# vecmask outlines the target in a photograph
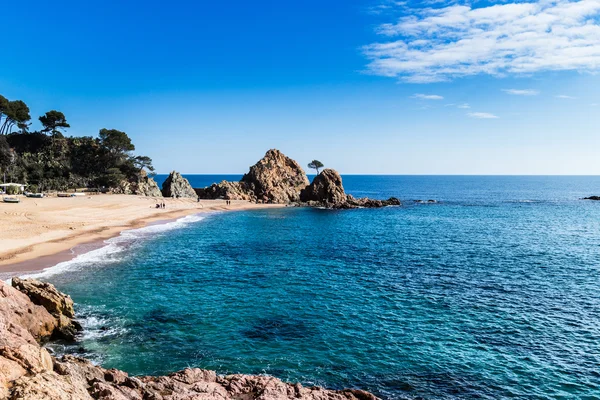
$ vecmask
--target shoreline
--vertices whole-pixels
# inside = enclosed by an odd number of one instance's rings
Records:
[[[26,245],[0,252],[0,279],[5,280],[25,273],[30,274],[41,272],[62,262],[69,261],[81,255],[105,246],[107,240],[119,236],[122,232],[141,228],[153,225],[166,224],[176,221],[187,216],[211,212],[232,211],[241,211],[257,209],[282,208],[287,206],[279,204],[256,204],[245,201],[232,201],[232,205],[227,205],[224,200],[203,200],[199,204],[196,200],[188,199],[176,199],[142,198],[130,195],[100,195],[112,200],[116,198],[131,200],[135,197],[142,205],[147,205],[149,200],[153,203],[163,199],[167,205],[167,210],[152,208],[141,216],[121,221],[115,225],[108,210],[104,219],[98,223],[89,223],[90,228],[82,231],[72,230],[65,232],[60,236],[51,238],[47,240],[37,240],[30,245]],[[57,211],[51,208],[46,212],[50,214]],[[0,212],[7,206],[3,203],[0,207]],[[20,204],[16,204],[11,208],[17,208]],[[5,216],[11,211],[4,211]],[[30,218],[25,211],[25,217]],[[27,242],[28,238],[22,242]]]

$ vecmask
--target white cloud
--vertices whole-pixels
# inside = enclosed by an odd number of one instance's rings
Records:
[[[437,95],[436,95],[417,94],[416,94],[411,97],[423,100],[443,100],[444,98],[443,96]]]
[[[459,104],[457,107],[461,109],[469,109],[471,108],[469,104],[467,103],[463,103],[465,104]]]
[[[467,114],[469,117],[479,119],[498,119],[499,117],[493,114],[484,112],[473,112]]]
[[[590,103],[590,106],[595,107],[600,105],[600,104],[596,103],[592,103],[591,105]]]
[[[559,99],[565,99],[572,100],[577,98],[572,96],[566,95],[556,95],[555,97]]]
[[[485,7],[477,7],[460,4],[439,7],[431,3],[426,7],[413,8],[396,22],[381,25],[377,31],[388,39],[364,47],[364,53],[370,60],[368,67],[369,73],[398,78],[404,81],[421,83],[444,81],[459,77],[481,74],[500,76],[511,74],[524,75],[542,71],[559,71],[574,70],[584,72],[600,71],[600,0],[538,0],[525,2],[512,0]]]
[[[525,96],[535,96],[539,94],[539,91],[531,89],[503,89],[502,91],[508,94],[514,95]]]

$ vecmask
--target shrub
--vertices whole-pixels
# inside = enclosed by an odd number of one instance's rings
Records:
[[[6,187],[6,193],[9,195],[17,195],[20,191],[18,186],[13,185]]]

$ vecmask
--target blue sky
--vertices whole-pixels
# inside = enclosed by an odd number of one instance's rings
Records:
[[[478,1],[382,1],[366,0],[322,1],[307,0],[300,2],[265,1],[79,2],[13,2],[3,5],[5,39],[0,74],[0,95],[25,101],[36,117],[53,108],[64,111],[75,135],[96,135],[100,128],[124,129],[133,139],[138,153],[151,156],[159,173],[175,169],[185,173],[242,173],[270,148],[278,148],[304,165],[315,158],[343,173],[414,174],[600,174],[598,155],[600,147],[600,0]]]

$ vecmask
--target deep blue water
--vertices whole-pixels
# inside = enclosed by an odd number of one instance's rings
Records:
[[[110,241],[108,246],[61,265],[48,279],[73,296],[87,330],[81,342],[68,351],[79,351],[108,367],[120,368],[135,374],[161,374],[193,365],[222,372],[265,373],[289,380],[335,388],[360,387],[386,398],[487,399],[512,398],[600,398],[600,202],[581,201],[581,197],[600,193],[600,177],[512,177],[344,176],[347,191],[357,196],[400,197],[405,206],[371,210],[333,211],[297,208],[212,214],[130,232]],[[192,175],[193,186],[204,186],[220,179]],[[416,204],[415,199],[437,199],[440,204]]]

